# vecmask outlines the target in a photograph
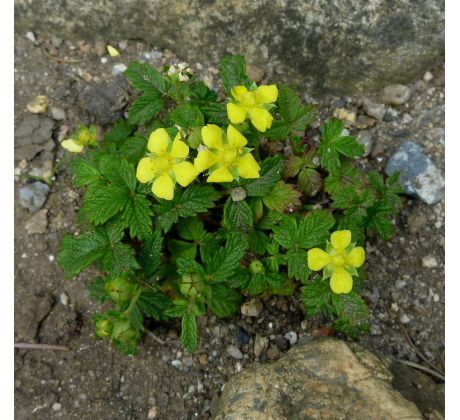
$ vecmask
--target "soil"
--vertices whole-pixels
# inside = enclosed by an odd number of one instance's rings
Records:
[[[146,61],[157,67],[180,61],[172,52],[159,50],[135,41],[115,45],[122,54],[117,58],[109,57],[101,44],[65,40],[35,34],[35,42],[22,33],[15,36],[15,125],[20,124],[28,113],[27,106],[38,95],[46,95],[49,103],[45,116],[52,117],[51,108],[56,107],[66,112],[63,120],[54,109],[53,150],[42,149],[32,160],[15,160],[15,342],[56,344],[69,347],[70,351],[15,349],[15,411],[17,419],[146,419],[209,419],[212,400],[218,396],[223,385],[231,375],[255,361],[265,363],[277,358],[292,346],[283,336],[293,330],[300,337],[311,338],[327,334],[329,324],[322,318],[305,319],[299,301],[294,297],[274,297],[264,301],[264,311],[256,318],[239,316],[223,321],[211,316],[199,318],[200,348],[195,354],[189,354],[181,348],[178,336],[180,325],[176,322],[147,325],[149,331],[140,344],[138,357],[124,357],[106,341],[95,339],[92,328],[91,314],[101,310],[101,305],[90,300],[86,285],[97,273],[91,268],[72,280],[65,280],[62,271],[55,263],[60,238],[66,233],[80,232],[74,216],[82,198],[80,192],[73,189],[66,168],[67,156],[57,144],[80,123],[98,123],[102,131],[110,119],[123,114],[126,101],[130,93],[122,76],[112,76],[113,66],[136,59]],[[365,296],[371,308],[371,334],[360,340],[363,345],[376,353],[418,363],[426,364],[413,348],[440,370],[444,370],[444,200],[433,206],[405,197],[405,206],[395,221],[395,235],[388,243],[372,237],[367,246],[367,275]],[[409,139],[421,145],[440,169],[444,170],[444,69],[438,67],[411,85],[412,97],[407,103],[390,109],[382,121],[366,119],[360,105],[363,98],[328,98],[317,103],[318,117],[315,127],[338,107],[358,112],[362,122],[352,124],[350,130],[354,135],[364,128],[376,139],[371,155],[360,162],[364,168],[382,168],[401,143]],[[42,233],[28,233],[25,227],[34,214],[22,207],[18,198],[20,188],[32,182],[29,172],[51,162],[54,169],[50,193],[43,208],[47,209],[47,225]],[[116,87],[108,100],[113,106],[93,111],[81,93],[83,88],[103,82]],[[190,64],[199,77],[219,89],[216,67],[206,67],[197,62]],[[270,338],[271,349],[256,359],[253,351],[256,334]],[[226,352],[229,345],[237,346],[244,355],[239,361]],[[423,258],[432,256],[431,264],[422,264]]]

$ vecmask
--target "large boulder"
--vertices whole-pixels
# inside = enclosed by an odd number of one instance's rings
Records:
[[[321,419],[424,419],[415,404],[405,399],[391,384],[393,376],[381,361],[371,353],[356,345],[350,346],[346,343],[335,339],[329,338],[297,346],[288,352],[286,356],[272,365],[255,365],[232,377],[224,387],[221,397],[213,407],[213,420],[225,420],[249,419],[256,420]]]
[[[412,2],[405,0],[349,0],[345,1],[315,0],[255,0],[251,1],[231,0],[154,0],[15,0],[15,20],[16,30],[24,31],[41,29],[48,34],[50,30],[57,34],[91,39],[104,38],[108,40],[141,39],[163,48],[168,48],[192,62],[217,63],[226,53],[242,53],[252,65],[265,67],[273,80],[285,80],[302,85],[313,95],[350,93],[362,90],[378,90],[390,83],[405,83],[423,75],[423,71],[443,61],[444,52],[444,0],[432,0]]]

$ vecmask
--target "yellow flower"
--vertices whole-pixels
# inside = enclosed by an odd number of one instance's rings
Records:
[[[81,153],[84,149],[84,147],[97,145],[97,134],[95,126],[88,127],[82,126],[72,135],[72,138],[66,139],[61,142],[61,146],[67,150],[73,153]]]
[[[214,124],[209,124],[202,128],[201,132],[203,141],[206,148],[200,146],[198,155],[194,160],[194,165],[197,171],[200,172],[210,169],[210,174],[207,179],[207,182],[230,182],[235,178],[259,178],[260,167],[247,148],[243,147],[247,144],[247,139],[235,128],[230,124],[225,137],[223,129]]]
[[[348,293],[352,290],[353,282],[352,276],[357,274],[356,268],[361,267],[365,260],[365,250],[361,247],[355,247],[351,242],[351,232],[348,230],[342,230],[332,233],[330,243],[328,241],[327,252],[319,248],[313,248],[308,251],[308,266],[310,270],[317,271],[324,269],[323,278],[331,277],[330,282],[330,287],[335,294]]]
[[[278,95],[278,89],[276,85],[261,85],[253,91],[248,90],[245,86],[235,86],[231,91],[234,101],[227,104],[227,112],[229,120],[233,124],[239,124],[244,122],[248,116],[256,129],[261,132],[265,132],[271,126],[273,118],[268,109],[272,107],[272,103],[276,102]]]
[[[149,138],[147,148],[150,153],[149,156],[142,158],[138,163],[136,176],[139,182],[146,183],[153,181],[152,187],[152,191],[157,197],[172,201],[174,194],[174,188],[176,181],[183,187],[188,185],[197,177],[198,173],[192,163],[185,160],[188,156],[189,152],[189,147],[180,138],[180,133],[178,133],[172,142],[167,132],[164,128],[159,128],[152,132]]]

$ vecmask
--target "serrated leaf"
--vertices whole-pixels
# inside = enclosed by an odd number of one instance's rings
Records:
[[[332,195],[344,187],[348,186],[352,186],[356,189],[360,189],[364,186],[363,181],[363,176],[356,167],[355,165],[348,160],[346,160],[341,162],[339,169],[335,173],[331,174],[324,179],[324,187],[325,191]]]
[[[265,206],[271,210],[277,211],[281,213],[290,207],[296,207],[301,205],[300,199],[301,193],[294,189],[293,185],[284,183],[283,181],[278,181],[269,193],[262,198]]]
[[[114,125],[111,130],[111,131],[105,134],[104,138],[106,142],[111,143],[119,144],[126,140],[136,129],[136,125],[129,124],[125,119],[119,119]]]
[[[88,289],[91,299],[95,300],[101,303],[102,303],[107,300],[110,300],[110,297],[107,292],[105,287],[106,279],[102,277],[96,277],[96,279],[92,281],[92,282],[88,284]]]
[[[190,104],[182,104],[175,108],[169,115],[169,119],[181,127],[187,129],[194,127],[200,127],[204,125],[204,118],[203,114],[198,106]]]
[[[158,91],[164,94],[167,90],[167,83],[161,74],[148,64],[144,63],[134,62],[130,62],[127,69],[123,74],[130,80],[133,85],[137,90],[149,92],[154,91]]]
[[[286,256],[288,268],[288,273],[289,277],[292,277],[303,282],[303,283],[307,281],[310,274],[307,264],[307,253],[305,250],[292,248],[287,251]]]
[[[287,138],[291,132],[291,128],[288,122],[284,121],[282,121],[274,120],[272,124],[271,128],[264,133],[264,137],[265,137],[270,140],[283,140]]]
[[[199,241],[203,239],[206,234],[203,221],[197,218],[187,218],[179,221],[176,226],[178,233],[180,237],[186,240],[195,241]]]
[[[134,256],[135,253],[133,248],[129,244],[121,243],[117,243],[111,245],[107,250],[100,263],[100,268],[109,273],[114,277],[120,276],[122,273],[134,270],[140,268]]]
[[[234,202],[231,197],[229,197],[224,207],[223,222],[223,226],[227,228],[241,231],[247,233],[252,225],[252,221],[253,217],[251,209],[245,200]]]
[[[297,239],[297,246],[307,249],[317,246],[321,246],[329,235],[329,231],[335,225],[335,219],[329,211],[324,210],[322,211],[315,211],[310,213],[302,219],[299,225]]]
[[[212,284],[209,290],[207,301],[207,304],[210,310],[217,316],[221,318],[229,317],[233,315],[238,311],[239,305],[241,301],[241,295],[234,290],[226,286],[218,284]]]
[[[151,92],[144,94],[137,99],[131,106],[128,111],[129,115],[128,120],[129,123],[134,124],[145,125],[163,109],[164,103],[159,93]]]
[[[248,88],[251,86],[252,82],[249,78],[246,73],[246,65],[244,57],[241,55],[234,55],[232,56],[227,56],[222,59],[220,63],[220,74],[224,87],[228,94],[230,94],[231,90],[234,86],[242,85]]]
[[[197,349],[198,345],[198,330],[196,320],[196,316],[191,313],[187,312],[182,316],[181,327],[181,341],[183,345],[189,352],[193,352]]]
[[[276,156],[265,159],[261,164],[260,177],[243,186],[249,196],[262,197],[270,193],[270,192],[278,181],[281,179],[284,167],[283,161],[280,156]]]
[[[294,248],[296,244],[298,226],[297,221],[295,217],[284,216],[281,220],[278,226],[273,226],[274,237],[273,235],[275,241],[285,248],[288,249]]]
[[[152,231],[153,213],[149,200],[142,194],[134,194],[126,206],[122,216],[129,228],[131,238],[145,239]]]
[[[182,258],[195,259],[197,252],[197,247],[195,243],[192,243],[175,239],[168,240],[168,249],[171,255],[171,259],[174,260],[178,258]]]
[[[103,186],[97,186],[89,187],[84,197],[84,201],[83,210],[88,220],[96,225],[99,225],[104,223],[118,213],[122,211],[129,202],[129,197],[126,189],[116,185],[107,185]]]
[[[261,255],[265,254],[267,245],[270,240],[267,234],[260,230],[256,229],[251,229],[249,233],[249,248],[253,253]]]
[[[368,331],[369,327],[369,311],[367,306],[360,296],[356,292],[352,291],[347,294],[332,295],[332,301],[336,310],[339,319],[336,321],[335,326],[336,330],[344,333],[352,338],[357,338],[364,333]]]
[[[142,247],[139,252],[139,262],[147,278],[148,277],[152,277],[158,270],[160,266],[161,262],[163,239],[159,231],[155,231],[145,240]]]
[[[200,107],[203,114],[206,119],[207,123],[216,124],[222,126],[228,125],[228,121],[226,107],[224,103],[217,103],[211,102]]]
[[[249,293],[253,296],[263,293],[265,289],[266,283],[266,281],[265,274],[252,274],[249,281],[247,285],[247,289]]]
[[[209,278],[212,281],[221,282],[232,276],[236,270],[240,266],[240,262],[245,255],[248,247],[248,242],[245,237],[239,234],[232,234],[228,239],[225,248],[219,248],[216,252],[211,262],[206,268]]]
[[[317,314],[327,305],[328,305],[331,299],[332,293],[330,288],[329,281],[324,281],[320,279],[316,279],[313,283],[308,283],[302,288],[301,299],[304,305],[306,312],[309,316],[313,316]]]
[[[166,316],[166,312],[173,307],[172,300],[162,293],[158,291],[148,290],[150,289],[144,289],[138,299],[137,304],[141,311],[148,317],[153,318],[157,320],[165,320],[169,318]]]
[[[135,137],[130,137],[125,140],[121,145],[119,149],[120,155],[125,158],[132,163],[137,164],[139,161],[145,154],[147,144],[147,140],[143,137],[139,136],[133,136]]]
[[[202,266],[198,263],[192,259],[188,258],[178,258],[176,261],[177,268],[177,272],[182,275],[187,274],[195,274],[193,273],[204,275],[204,270]]]
[[[74,183],[75,187],[79,188],[84,186],[93,185],[101,185],[103,179],[98,169],[94,163],[86,159],[77,157],[73,159],[70,163],[70,169],[74,177]]]

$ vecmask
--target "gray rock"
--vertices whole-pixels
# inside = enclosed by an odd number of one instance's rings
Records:
[[[231,345],[227,347],[227,353],[232,357],[239,360],[243,358],[243,354],[239,348],[233,345]]]
[[[374,138],[372,136],[371,132],[367,130],[363,130],[358,133],[358,134],[356,138],[357,142],[361,144],[365,147],[364,157],[370,156],[374,142]]]
[[[383,1],[352,0],[332,2],[328,0],[275,0],[268,2],[264,0],[242,1],[168,0],[147,1],[141,0],[86,1],[74,0],[61,1],[49,0],[34,1],[16,0],[15,5],[15,30],[26,32],[30,28],[47,32],[51,26],[57,35],[79,39],[139,39],[162,48],[168,48],[187,60],[194,61],[198,56],[201,62],[214,64],[227,53],[243,53],[251,64],[265,69],[268,79],[277,80],[281,79],[301,85],[314,95],[329,93],[337,95],[348,92],[378,90],[391,83],[406,83],[420,77],[427,70],[442,62],[444,57],[444,0],[419,1],[416,8],[407,0]]]
[[[379,120],[382,120],[386,112],[386,108],[385,105],[374,102],[368,98],[364,98],[363,103],[363,108],[366,114]]]
[[[406,194],[416,197],[428,204],[435,204],[442,199],[444,191],[444,179],[442,173],[424,153],[422,148],[418,145],[410,141],[403,143],[389,160],[385,169],[386,174],[390,175],[396,172],[400,172],[400,181]]]
[[[66,116],[65,111],[63,108],[55,107],[51,107],[50,109],[51,115],[53,119],[58,121],[65,120]]]
[[[428,268],[434,268],[438,267],[438,263],[436,257],[435,257],[432,255],[427,255],[429,256],[425,256],[422,261],[422,266]]]
[[[110,124],[114,122],[122,116],[122,110],[127,102],[126,93],[121,87],[116,84],[100,83],[96,83],[92,84],[85,84],[79,93],[79,97],[82,106],[89,114],[93,116],[97,123],[104,125]]]
[[[18,125],[15,130],[15,147],[19,147],[31,145],[43,145],[52,139],[52,131],[55,124],[51,118],[41,117],[37,115],[27,114],[24,118]]]
[[[289,341],[289,343],[291,346],[296,344],[298,339],[297,333],[294,331],[290,331],[284,335],[284,338]]]
[[[262,302],[258,299],[252,299],[251,301],[245,302],[241,305],[241,311],[242,315],[250,317],[258,317],[262,311],[263,310],[263,306]]]
[[[117,63],[119,64],[115,64],[112,68],[112,75],[115,76],[122,74],[127,68],[127,66],[126,65],[122,63]]]
[[[47,198],[50,188],[47,184],[40,182],[35,182],[24,187],[19,190],[19,201],[22,206],[32,212],[39,210],[44,204]]]
[[[382,90],[381,95],[381,99],[384,103],[392,105],[402,105],[410,99],[411,93],[410,88],[404,85],[398,84],[393,84],[388,86],[387,86]]]
[[[285,357],[273,364],[255,365],[231,377],[224,387],[221,396],[212,407],[212,420],[233,419],[272,420],[303,419],[411,419],[415,420],[424,418],[414,404],[407,400],[391,386],[393,376],[382,361],[368,351],[357,345],[350,345],[338,340],[329,338],[298,345],[287,353]]]
[[[25,229],[28,234],[38,234],[45,233],[47,228],[48,222],[47,215],[48,209],[43,209],[38,211],[34,216],[25,223]]]
[[[416,123],[416,128],[419,129],[424,127],[429,124],[440,124],[444,122],[445,116],[445,105],[440,105],[429,109],[424,112],[417,118]]]

